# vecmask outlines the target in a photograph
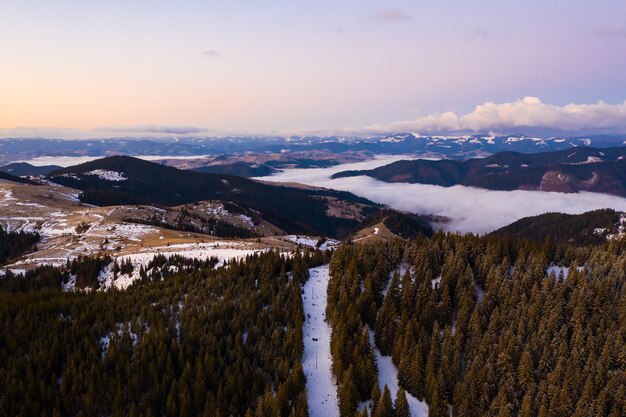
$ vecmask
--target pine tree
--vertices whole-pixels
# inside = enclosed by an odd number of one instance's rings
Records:
[[[394,412],[392,400],[390,391],[387,385],[385,385],[383,391],[381,398],[372,414],[372,417],[393,417]]]
[[[352,364],[344,375],[343,381],[339,389],[339,410],[341,416],[353,416],[357,408],[358,400],[357,388],[355,384],[355,372],[353,367]]]
[[[405,391],[401,387],[397,393],[395,404],[395,417],[410,417],[411,415],[409,408],[409,404],[408,404]]]

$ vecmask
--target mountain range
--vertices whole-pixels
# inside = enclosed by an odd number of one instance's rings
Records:
[[[581,137],[532,137],[521,134],[509,135],[490,135],[484,134],[453,136],[424,136],[414,133],[395,133],[370,138],[342,136],[319,137],[315,136],[295,136],[285,137],[275,136],[153,139],[155,138],[113,138],[82,140],[38,139],[12,138],[0,140],[0,164],[40,157],[67,156],[108,156],[112,155],[189,156],[216,155],[230,153],[246,153],[316,151],[335,153],[354,151],[361,151],[379,154],[406,154],[433,155],[449,158],[466,158],[470,156],[482,156],[502,151],[529,152],[541,152],[567,149],[578,146],[610,147],[622,145],[626,139],[626,135],[596,135]]]

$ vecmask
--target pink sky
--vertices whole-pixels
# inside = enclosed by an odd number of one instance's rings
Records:
[[[626,3],[602,0],[594,2],[570,0],[511,2],[492,1],[458,2],[447,0],[436,2],[392,1],[247,2],[205,1],[172,2],[163,0],[54,2],[26,0],[0,3],[0,137],[27,132],[68,132],[68,136],[96,135],[93,129],[138,131],[144,126],[194,127],[209,134],[232,133],[357,132],[397,126],[424,128],[420,120],[450,112],[459,118],[476,111],[476,105],[524,102],[525,97],[538,97],[544,104],[559,107],[607,102],[618,115],[626,94]]]

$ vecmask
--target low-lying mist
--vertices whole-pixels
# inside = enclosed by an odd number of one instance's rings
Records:
[[[558,212],[577,214],[596,209],[609,208],[626,211],[626,199],[610,195],[584,192],[574,194],[532,191],[494,191],[462,186],[444,187],[420,184],[386,183],[366,176],[335,179],[329,179],[332,174],[346,170],[370,169],[402,159],[412,159],[405,156],[386,156],[365,162],[339,165],[331,168],[299,169],[292,169],[267,177],[263,177],[264,181],[295,182],[347,191],[399,210],[408,211],[420,214],[431,214],[442,215],[450,218],[450,223],[440,225],[445,231],[462,232],[487,233],[509,224],[521,218],[548,212]]]

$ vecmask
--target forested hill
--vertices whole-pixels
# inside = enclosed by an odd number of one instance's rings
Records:
[[[581,244],[599,244],[607,241],[607,237],[616,236],[623,232],[626,225],[626,214],[610,209],[601,209],[577,215],[573,215],[561,213],[547,213],[536,216],[523,218],[494,232],[492,234],[542,242],[547,239],[558,244],[568,243]]]
[[[605,148],[578,147],[559,151],[529,154],[513,152],[502,152],[483,158],[475,158],[462,161],[450,160],[402,160],[372,170],[346,171],[335,174],[333,178],[366,175],[387,182],[423,183],[444,186],[463,185],[496,190],[511,190],[520,189],[567,192],[590,191],[626,196],[626,147]]]
[[[186,171],[126,156],[114,156],[55,171],[47,177],[53,181],[82,191],[81,201],[97,205],[139,204],[178,205],[204,200],[219,200],[236,202],[240,205],[259,211],[264,219],[289,233],[309,233],[340,237],[354,230],[365,217],[379,209],[374,203],[347,192],[321,189],[301,189],[264,184],[242,177]],[[351,206],[355,215],[342,215],[340,210],[335,210],[341,217],[331,214],[333,206]]]
[[[0,171],[8,173],[12,175],[19,176],[29,176],[46,175],[55,170],[60,169],[63,167],[55,165],[36,166],[23,162],[16,162],[18,163],[13,163],[0,167]]]

